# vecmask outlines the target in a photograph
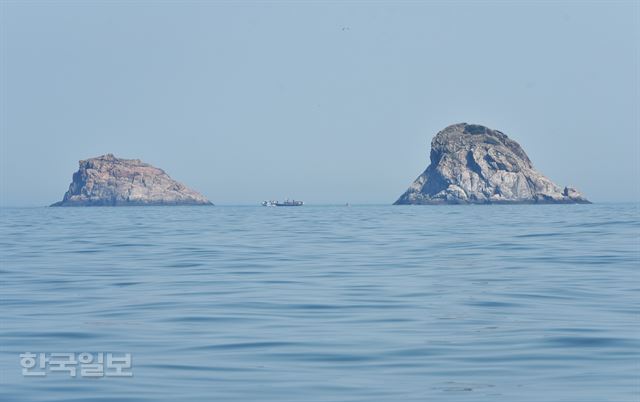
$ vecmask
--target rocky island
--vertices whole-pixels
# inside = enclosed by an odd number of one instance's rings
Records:
[[[199,193],[172,179],[161,169],[157,168],[138,159],[124,159],[116,158],[113,153],[79,161],[79,170],[73,174],[72,182],[62,200],[50,206],[127,206],[150,205],[213,205],[209,200]]]
[[[534,169],[531,161],[518,143],[499,131],[480,125],[461,123],[447,127],[436,135],[431,142],[430,164],[424,172],[413,182],[409,188],[394,204],[481,204],[504,203],[590,203],[580,192],[570,187],[561,188],[546,177]]]

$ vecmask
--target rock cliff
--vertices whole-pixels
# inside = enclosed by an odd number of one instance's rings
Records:
[[[79,161],[79,170],[73,174],[72,182],[62,201],[53,204],[50,206],[114,206],[137,205],[213,205],[203,195],[170,178],[163,170],[136,159],[119,159],[110,154]]]
[[[501,203],[590,203],[585,197],[575,189],[570,187],[560,188],[549,179],[535,170],[530,160],[519,144],[501,132],[479,125],[461,123],[447,127],[435,136],[431,144],[430,165],[394,204],[478,204]]]

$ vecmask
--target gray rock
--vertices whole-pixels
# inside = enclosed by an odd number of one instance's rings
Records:
[[[591,203],[578,191],[570,186],[562,189],[536,170],[521,146],[501,132],[479,125],[461,123],[447,127],[435,136],[431,144],[430,165],[394,204],[479,204],[502,203]]]
[[[79,170],[73,174],[72,182],[62,201],[53,204],[50,206],[114,206],[137,205],[212,205],[212,203],[199,193],[170,178],[163,170],[136,159],[119,159],[110,154],[79,161]]]

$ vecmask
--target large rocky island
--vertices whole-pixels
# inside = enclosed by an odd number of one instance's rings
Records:
[[[431,144],[431,163],[423,173],[413,182],[409,188],[394,204],[480,204],[503,203],[590,203],[580,192],[570,187],[561,188],[546,177],[535,170],[530,160],[519,144],[501,132],[479,125],[460,123],[445,128],[434,137]]]
[[[210,201],[199,193],[170,178],[163,170],[136,159],[120,159],[111,154],[79,161],[79,170],[73,174],[72,182],[62,200],[50,206],[118,206],[159,205],[213,205]]]

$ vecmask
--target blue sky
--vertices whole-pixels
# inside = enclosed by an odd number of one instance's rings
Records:
[[[502,131],[520,143],[538,169],[560,185],[575,185],[594,201],[640,201],[640,7],[637,2],[281,2],[90,2],[11,2],[2,3],[1,205],[46,205],[62,198],[79,160],[111,152],[120,157],[139,158],[165,169],[172,177],[207,195],[215,204],[254,204],[264,199],[294,197],[312,203],[392,203],[427,166],[430,140],[437,131],[456,122],[480,123]]]

